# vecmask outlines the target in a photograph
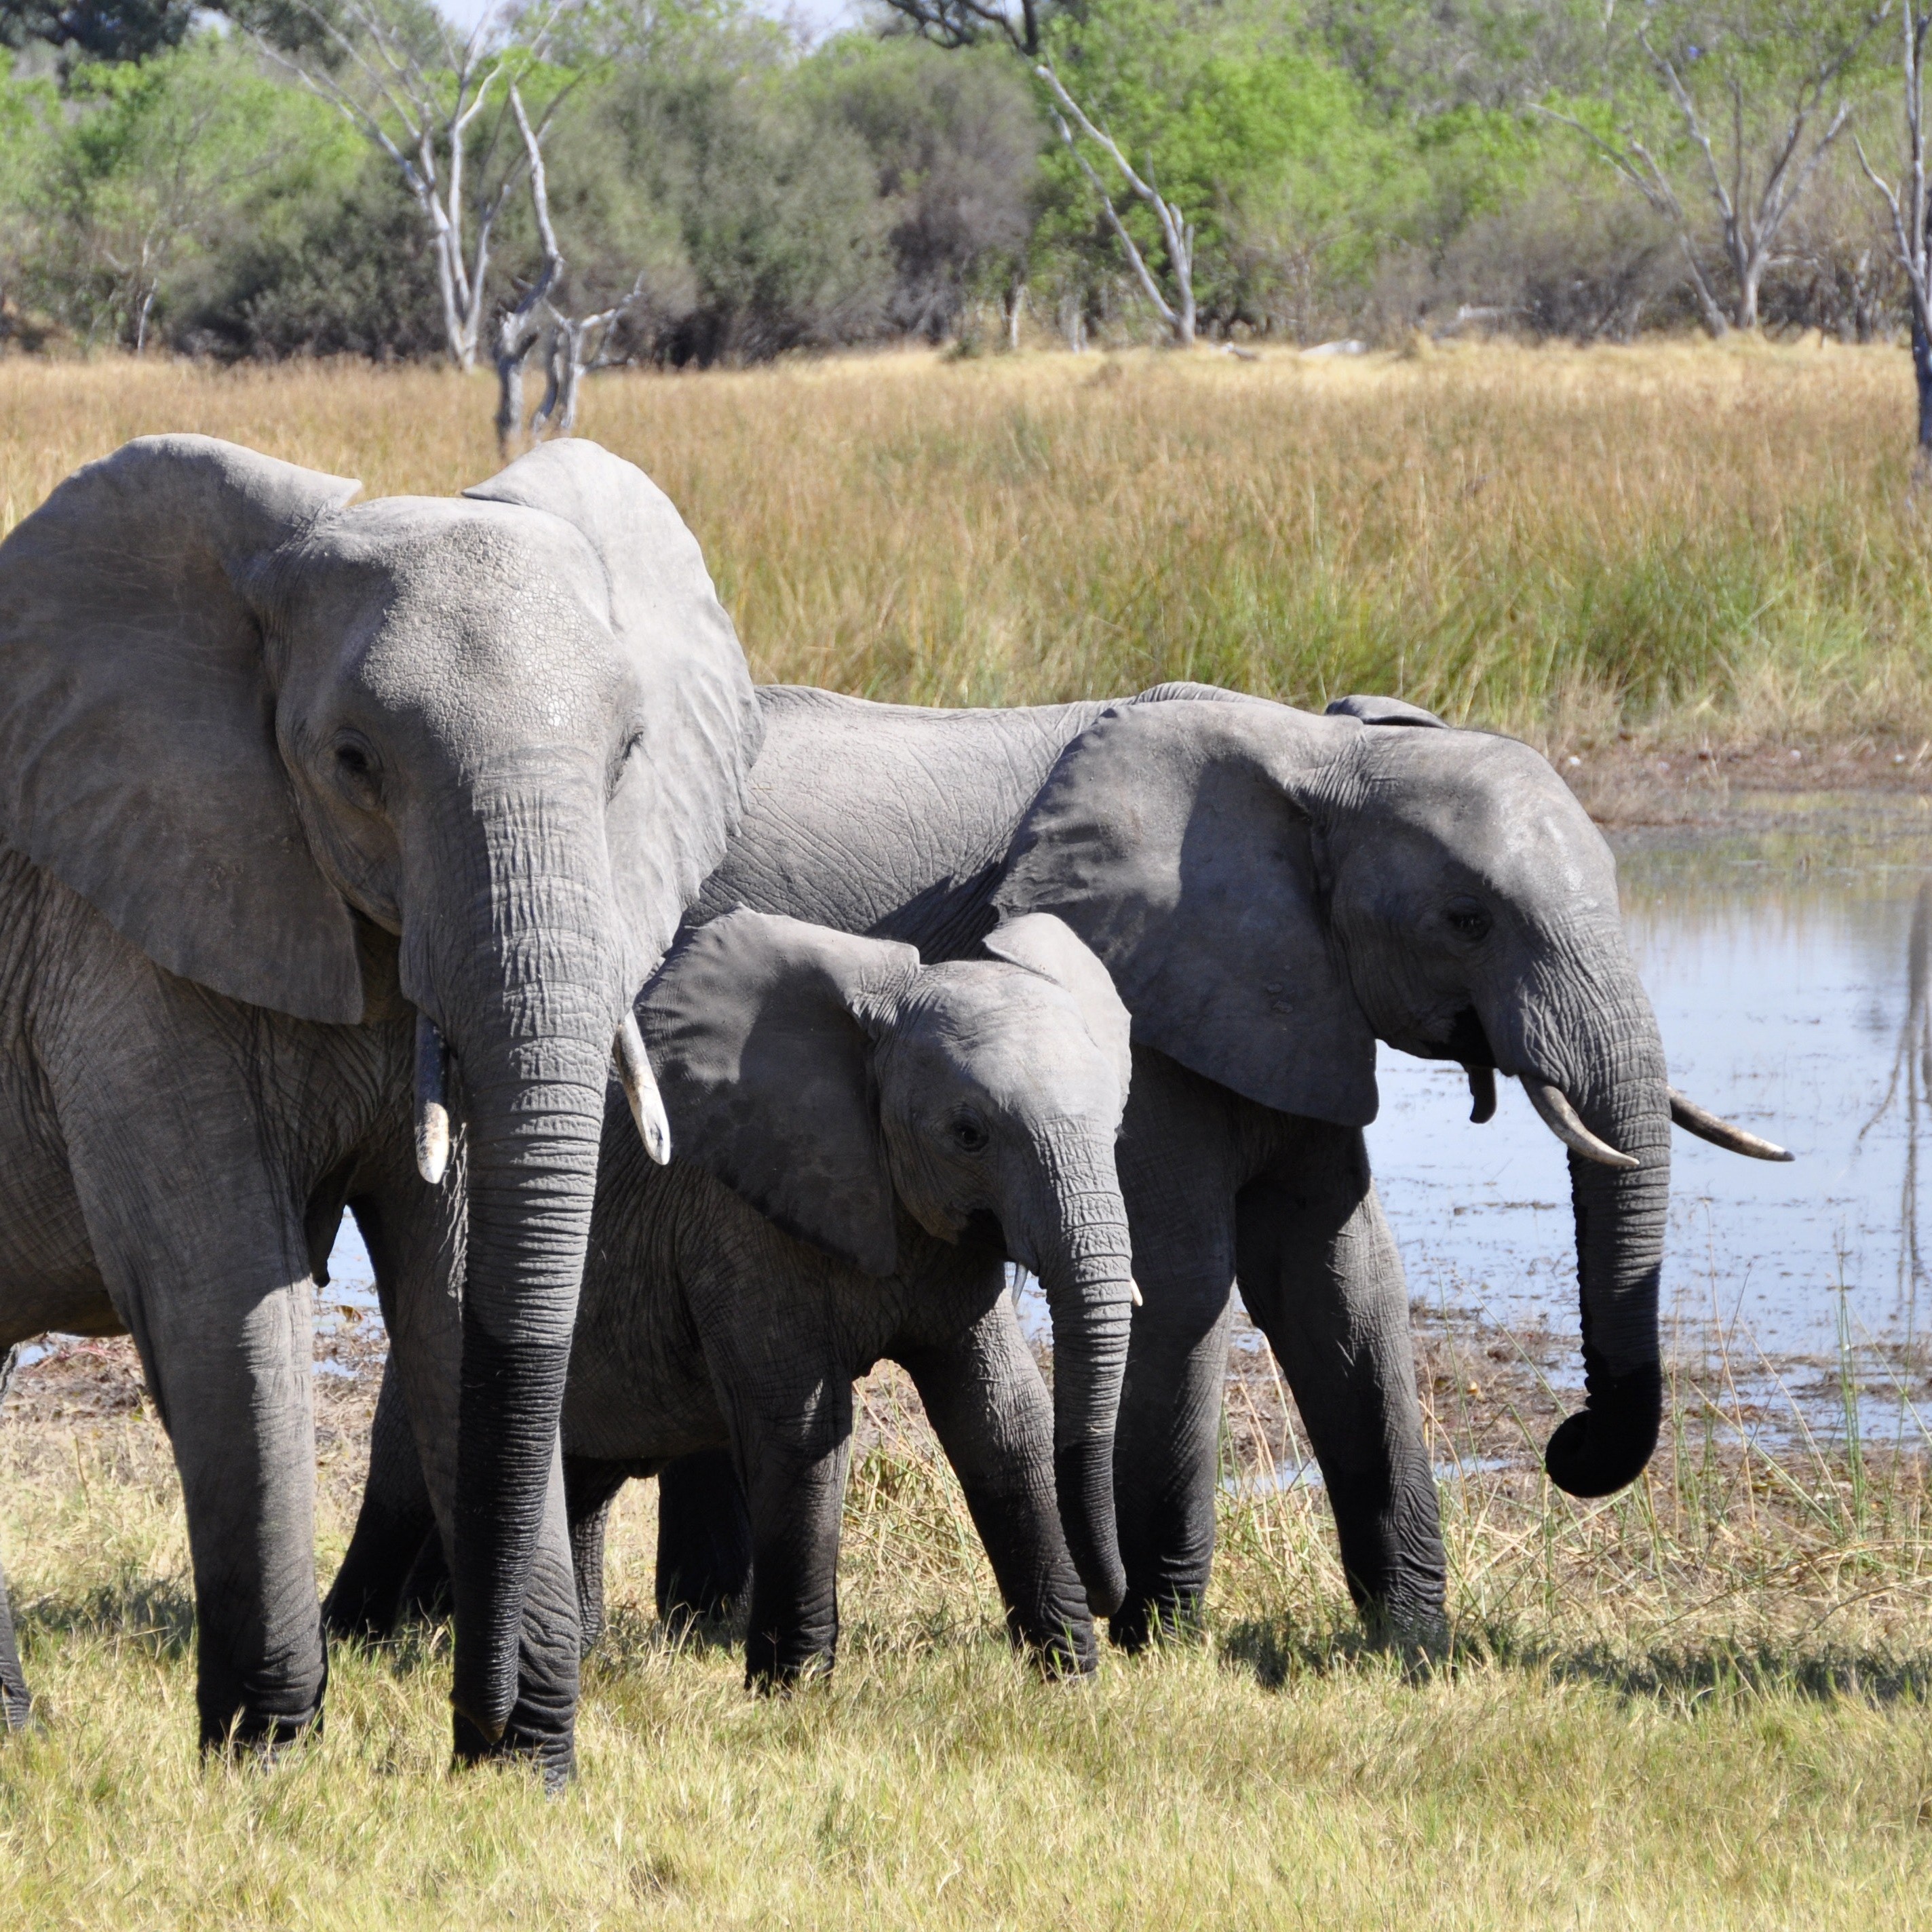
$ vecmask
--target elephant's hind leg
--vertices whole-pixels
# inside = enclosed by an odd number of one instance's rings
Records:
[[[19,1656],[4,1570],[0,1568],[0,1728],[14,1731],[25,1727],[31,1712],[32,1702]],[[16,1367],[19,1352],[16,1347],[0,1359],[0,1406],[3,1406],[7,1390]]]
[[[350,1547],[322,1608],[325,1627],[331,1637],[374,1641],[389,1638],[395,1632],[415,1567],[432,1538],[440,1556],[440,1540],[434,1510],[402,1393],[400,1377],[386,1364],[371,1430],[370,1462],[362,1502]]]
[[[658,1615],[673,1629],[728,1621],[749,1583],[752,1559],[752,1535],[748,1508],[728,1450],[700,1450],[676,1459],[660,1472],[656,1590]]]

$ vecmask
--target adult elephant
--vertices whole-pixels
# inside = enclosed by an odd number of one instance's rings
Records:
[[[570,1760],[578,1648],[556,1428],[615,1038],[735,818],[759,724],[742,656],[693,540],[665,496],[633,467],[586,442],[549,445],[458,500],[393,498],[351,507],[357,485],[201,436],[139,440],[68,479],[0,549],[0,1349],[44,1329],[133,1334],[182,1475],[194,1569],[202,1742],[278,1742],[317,1720],[326,1673],[314,1582],[308,1295],[345,1199],[365,1221],[398,1336],[409,1332],[408,1295],[435,1274],[421,1230],[466,1240],[454,1586],[458,1750],[532,1751],[560,1771]],[[430,1215],[411,1159],[411,1085],[424,1179],[440,1175],[453,1108],[467,1197]]]
[[[1400,1640],[1432,1639],[1442,1620],[1444,1570],[1436,1488],[1416,1396],[1407,1294],[1397,1252],[1373,1190],[1361,1130],[1376,1117],[1376,1041],[1468,1068],[1478,1120],[1493,1109],[1496,1072],[1514,1075],[1570,1155],[1588,1397],[1548,1444],[1549,1474],[1573,1494],[1604,1495],[1634,1478],[1654,1448],[1661,1410],[1657,1306],[1672,1121],[1742,1154],[1784,1156],[1670,1091],[1657,1027],[1624,940],[1610,851],[1552,767],[1529,748],[1385,698],[1340,699],[1323,716],[1200,686],[1165,686],[1128,702],[952,713],[891,707],[800,689],[761,692],[767,731],[742,827],[692,916],[740,904],[914,943],[930,958],[968,949],[1000,914],[1057,913],[1106,963],[1133,1018],[1134,1070],[1118,1156],[1139,1287],[1114,1458],[1118,1522],[1128,1588],[1112,1630],[1128,1647],[1197,1611],[1211,1566],[1219,1419],[1234,1282],[1283,1366],[1324,1473],[1351,1593],[1370,1624]],[[704,1610],[740,1587],[742,1556],[727,1470],[697,1458],[664,1474],[659,1584]]]
[[[1549,1444],[1550,1474],[1574,1494],[1606,1494],[1638,1474],[1654,1445],[1661,1407],[1657,1305],[1672,1120],[1742,1153],[1780,1154],[1670,1093],[1658,1029],[1624,941],[1610,850],[1548,763],[1526,746],[1386,699],[1343,698],[1322,716],[1202,686],[1166,686],[1122,702],[956,713],[881,706],[806,689],[761,692],[765,745],[748,788],[746,820],[691,916],[743,905],[916,944],[928,959],[962,956],[1004,914],[1056,913],[1106,964],[1133,1018],[1133,1073],[1118,1157],[1139,1288],[1114,1454],[1118,1529],[1128,1588],[1112,1630],[1130,1648],[1198,1609],[1211,1567],[1218,1426],[1234,1283],[1275,1350],[1302,1412],[1334,1510],[1348,1588],[1370,1624],[1398,1640],[1431,1641],[1442,1625],[1444,1577],[1436,1489],[1416,1396],[1406,1286],[1368,1168],[1362,1130],[1376,1113],[1376,1041],[1464,1064],[1484,1119],[1498,1071],[1514,1075],[1570,1155],[1588,1400]],[[742,1587],[750,1550],[729,1466],[715,1456],[674,1464],[663,1474],[658,1571],[661,1607],[712,1610]]]

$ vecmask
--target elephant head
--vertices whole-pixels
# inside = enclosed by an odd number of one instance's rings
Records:
[[[991,958],[923,967],[913,948],[741,910],[696,928],[680,940],[638,1007],[680,1156],[700,1165],[787,1230],[867,1274],[886,1276],[898,1267],[901,1207],[932,1235],[952,1243],[984,1232],[1042,1280],[1054,1322],[1056,1480],[1063,1526],[1094,1610],[1111,1612],[1124,1592],[1111,1490],[1112,1444],[1134,1293],[1126,1218],[1113,1160],[1130,1067],[1128,1017],[1102,967],[1059,920],[1040,915],[1007,921],[985,942]]]
[[[470,1178],[456,1570],[456,1707],[487,1742],[500,1739],[515,1698],[522,1608],[548,1479],[594,1185],[607,1068],[620,1024],[734,823],[758,730],[746,665],[693,539],[664,495],[632,466],[583,441],[549,444],[460,499],[392,498],[350,507],[358,486],[208,438],[143,438],[71,476],[0,546],[0,836],[79,893],[159,966],[230,997],[311,1022],[346,1024],[416,1009],[424,1114],[437,1111],[446,1050],[454,1060]]]
[[[1604,1495],[1634,1478],[1654,1449],[1661,1410],[1658,1297],[1672,1120],[1742,1152],[1785,1157],[1670,1092],[1658,1030],[1623,937],[1612,855],[1581,807],[1543,758],[1510,739],[1445,727],[1428,713],[1388,699],[1345,699],[1318,716],[1264,700],[1183,688],[1114,708],[1067,749],[1016,837],[996,903],[1004,913],[1057,913],[1105,962],[1133,1016],[1134,1037],[1261,1105],[1346,1126],[1366,1126],[1376,1114],[1376,1041],[1468,1067],[1480,1120],[1492,1108],[1495,1072],[1519,1077],[1540,1115],[1570,1149],[1588,1402],[1552,1436],[1545,1459],[1551,1478],[1573,1494]]]

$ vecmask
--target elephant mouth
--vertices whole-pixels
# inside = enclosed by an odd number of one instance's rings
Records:
[[[990,1209],[979,1208],[966,1215],[961,1226],[959,1243],[963,1246],[1010,1258],[1031,1270],[1032,1262],[1012,1251],[998,1216]]]
[[[1439,1042],[1426,1042],[1418,1049],[1418,1057],[1455,1060],[1469,1069],[1495,1070],[1498,1064],[1480,1018],[1473,1006],[1466,1006],[1454,1013],[1447,1036]]]

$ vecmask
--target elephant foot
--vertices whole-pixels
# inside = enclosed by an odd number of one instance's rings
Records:
[[[1400,1658],[1408,1676],[1418,1680],[1431,1674],[1450,1655],[1450,1643],[1447,1616],[1439,1597],[1432,1601],[1405,1602],[1399,1599],[1374,1599],[1362,1605],[1359,1612],[1369,1646]]]
[[[1098,1646],[1090,1621],[1067,1619],[1056,1625],[1042,1627],[1036,1624],[1027,1627],[1010,1610],[1006,1616],[1009,1636],[1015,1647],[1024,1653],[1042,1677],[1051,1682],[1090,1679],[1098,1670]]]
[[[1204,1628],[1202,1595],[1198,1591],[1172,1592],[1150,1595],[1130,1588],[1120,1609],[1108,1620],[1109,1639],[1117,1648],[1134,1655],[1157,1643],[1199,1642]]]
[[[547,1796],[559,1796],[574,1779],[576,1771],[574,1726],[561,1735],[553,1731],[540,1733],[519,1724],[514,1714],[502,1738],[492,1744],[460,1712],[453,1713],[453,1760],[460,1768],[491,1762],[526,1766],[539,1773]]]
[[[298,1748],[323,1735],[324,1715],[320,1702],[302,1717],[232,1712],[218,1723],[205,1712],[201,1720],[200,1748],[204,1757],[219,1756],[236,1763],[251,1762],[266,1768],[277,1764]]]
[[[760,1697],[782,1696],[830,1678],[836,1663],[836,1654],[830,1648],[812,1652],[800,1658],[782,1660],[773,1658],[767,1649],[763,1656],[755,1654],[748,1644],[745,1682],[746,1691]]]
[[[32,1698],[24,1682],[8,1677],[0,1678],[0,1731],[16,1732],[26,1730],[32,1720]]]

